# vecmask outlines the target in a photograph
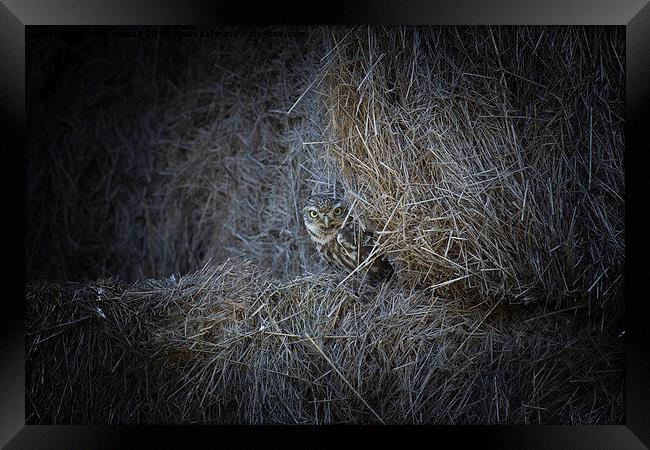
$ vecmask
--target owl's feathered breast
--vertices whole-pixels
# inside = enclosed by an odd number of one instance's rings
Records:
[[[323,258],[329,263],[337,267],[346,271],[352,271],[369,256],[375,244],[373,234],[365,231],[361,231],[357,224],[351,223],[340,229],[333,239],[331,239],[325,243],[316,243],[317,249]],[[392,266],[383,256],[374,260],[367,268],[368,277],[373,281],[377,281],[389,277],[393,272]]]

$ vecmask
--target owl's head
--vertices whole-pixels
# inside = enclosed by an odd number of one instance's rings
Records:
[[[339,198],[318,194],[309,198],[306,205],[303,209],[303,217],[305,225],[311,233],[317,237],[324,237],[328,235],[335,235],[341,227],[347,215],[347,206],[345,201]]]

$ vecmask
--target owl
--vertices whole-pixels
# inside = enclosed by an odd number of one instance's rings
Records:
[[[366,231],[362,232],[359,225],[353,222],[346,222],[348,215],[348,210],[345,200],[339,199],[325,195],[316,195],[309,198],[307,204],[303,209],[303,217],[306,228],[320,255],[331,265],[349,273],[353,271],[368,258],[375,244],[373,234]],[[366,273],[366,277],[373,285],[393,275],[393,268],[383,255],[373,255],[373,261],[356,273]]]

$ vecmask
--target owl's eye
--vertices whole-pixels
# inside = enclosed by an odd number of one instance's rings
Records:
[[[342,208],[338,207],[333,210],[333,214],[336,216],[340,215],[342,212]]]
[[[315,218],[319,216],[318,215],[317,211],[313,210],[312,209],[309,213],[309,215],[311,218]]]

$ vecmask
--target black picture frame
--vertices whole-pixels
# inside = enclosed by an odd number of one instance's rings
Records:
[[[308,8],[306,1],[252,5],[247,2],[160,0],[121,0],[109,2],[97,0],[61,0],[49,2],[34,0],[5,0],[0,7],[0,95],[0,123],[3,128],[4,152],[16,158],[16,163],[6,161],[5,192],[10,201],[20,203],[23,198],[9,189],[24,182],[24,171],[17,170],[16,165],[25,164],[25,30],[29,25],[151,25],[288,24],[457,24],[624,25],[626,30],[626,265],[626,425],[609,426],[364,427],[272,427],[62,426],[25,426],[24,331],[24,275],[22,262],[6,272],[6,282],[12,289],[3,303],[1,360],[0,443],[8,448],[130,448],[142,446],[188,447],[200,440],[223,446],[226,438],[240,440],[244,447],[295,442],[300,445],[345,444],[349,435],[382,442],[418,439],[436,446],[442,438],[456,446],[479,445],[491,448],[546,448],[635,449],[650,446],[650,368],[647,342],[643,337],[645,295],[636,295],[644,265],[632,264],[643,250],[632,243],[644,233],[633,219],[636,202],[645,197],[635,186],[642,177],[642,150],[648,146],[644,134],[650,96],[650,6],[647,0],[510,0],[498,2],[475,0],[411,1],[407,2],[331,0]]]

